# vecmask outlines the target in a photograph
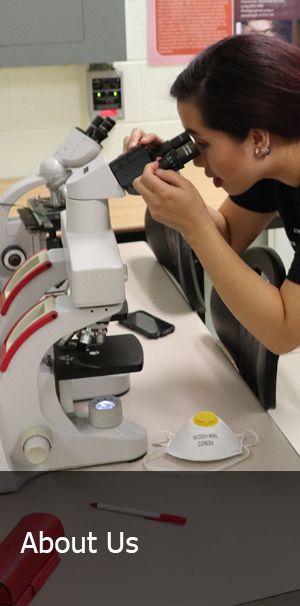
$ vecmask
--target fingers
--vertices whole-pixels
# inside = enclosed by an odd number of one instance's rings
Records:
[[[159,164],[156,160],[156,162],[150,163],[145,166],[142,177],[143,182],[149,186],[150,188],[152,184],[155,189],[160,186],[170,191],[169,185],[182,188],[189,183],[180,173],[172,170],[166,170],[159,168]],[[157,180],[158,177],[159,183]]]
[[[169,186],[171,185],[177,187],[183,187],[185,183],[190,183],[178,173],[171,170],[164,170],[159,168],[159,163],[156,161],[146,165],[142,175],[133,181],[134,187],[143,195],[150,192],[161,194],[166,196],[172,194]]]
[[[172,170],[167,170],[159,168],[156,171],[154,168],[155,175],[159,177],[164,182],[177,187],[182,186],[184,182],[189,183],[179,172]]]
[[[138,177],[133,181],[133,185],[141,195],[144,195],[151,192],[155,192],[157,188],[159,177],[155,175],[155,170],[158,170],[159,165],[157,161],[155,161],[145,166],[144,170],[142,175]]]
[[[198,192],[191,182],[186,179],[176,172],[171,170],[163,170],[159,168],[159,162],[155,161],[146,165],[144,169],[143,174],[134,180],[133,184],[135,188],[143,197],[154,220],[164,224],[184,234],[189,232],[199,214],[204,203]]]
[[[123,147],[123,151],[125,152],[133,148],[140,143],[140,140],[144,137],[146,133],[139,128],[136,128],[131,132],[132,133],[124,138]]]
[[[148,133],[150,134],[146,134],[141,140],[140,143],[144,145],[146,145],[150,147],[150,149],[155,149],[155,148],[160,146],[164,141],[163,139],[159,137],[154,133]]]
[[[163,140],[154,133],[150,133],[146,134],[144,131],[139,128],[134,128],[130,135],[125,137],[123,144],[123,152],[126,152],[135,147],[139,144],[145,145],[149,145],[149,146],[154,148],[162,144]]]

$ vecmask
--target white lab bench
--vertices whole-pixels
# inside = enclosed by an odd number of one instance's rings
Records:
[[[34,606],[147,606],[232,606],[252,603],[280,606],[299,603],[292,601],[300,589],[298,553],[300,495],[298,476],[289,472],[300,470],[300,458],[269,415],[261,406],[196,314],[192,312],[183,296],[158,262],[144,241],[120,245],[121,257],[128,268],[127,299],[130,311],[143,309],[173,323],[176,332],[156,341],[139,336],[144,352],[144,369],[131,375],[131,389],[122,398],[124,415],[143,425],[147,429],[151,453],[153,436],[163,428],[175,432],[192,416],[201,410],[212,410],[238,434],[249,428],[257,432],[259,440],[247,459],[234,466],[231,470],[263,473],[210,473],[205,475],[175,473],[118,473],[144,470],[142,460],[126,463],[94,467],[90,470],[47,473],[28,482],[15,494],[0,495],[1,519],[0,542],[23,515],[40,510],[58,516],[64,525],[66,536],[87,536],[88,532],[103,538],[106,531],[123,531],[139,538],[139,555],[111,555],[101,548],[98,555],[66,553],[60,564],[33,601]],[[181,528],[171,524],[159,524],[136,517],[95,510],[88,503],[97,501],[187,516],[187,524]],[[165,456],[158,464],[169,465],[170,469],[184,472],[191,469],[189,464]],[[127,332],[118,323],[110,323],[109,334]],[[278,595],[270,601],[266,597]]]
[[[126,287],[126,295],[129,311],[144,310],[175,324],[175,332],[158,340],[150,340],[138,334],[144,350],[144,367],[142,371],[131,375],[131,390],[122,397],[123,414],[146,427],[149,439],[149,451],[154,450],[151,445],[154,435],[164,428],[174,433],[191,417],[201,410],[211,410],[220,417],[238,434],[248,429],[254,430],[259,436],[259,442],[251,449],[249,458],[237,464],[232,470],[269,471],[300,471],[300,458],[256,398],[214,340],[206,327],[190,308],[185,299],[156,259],[145,242],[133,242],[119,245],[122,259],[128,268],[128,281]],[[108,470],[143,470],[142,460],[135,462],[104,466]],[[191,469],[190,464],[173,460],[166,456],[156,464],[163,466],[169,464],[174,470]],[[128,330],[118,324],[111,323],[108,334],[119,334]]]

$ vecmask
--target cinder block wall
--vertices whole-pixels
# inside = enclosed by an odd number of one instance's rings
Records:
[[[86,75],[88,65],[53,66],[0,69],[0,179],[26,176],[37,173],[42,160],[52,154],[72,129],[76,126],[85,129],[90,123],[87,106]],[[109,161],[115,158],[121,152],[123,139],[134,126],[141,126],[148,132],[155,132],[164,138],[170,138],[181,132],[181,125],[177,115],[175,102],[169,98],[169,88],[178,73],[183,69],[184,65],[168,66],[149,66],[147,48],[147,0],[125,0],[126,18],[127,62],[114,63],[115,67],[122,70],[124,74],[124,87],[125,119],[119,122],[103,145],[105,158]]]

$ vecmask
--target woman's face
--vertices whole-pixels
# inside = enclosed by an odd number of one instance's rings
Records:
[[[212,130],[203,126],[202,120],[200,112],[192,102],[184,101],[178,102],[178,112],[184,128],[191,136],[195,142],[200,152],[199,156],[193,160],[195,165],[204,168],[206,176],[213,179],[213,182],[216,187],[222,187],[228,194],[237,195],[246,191],[257,181],[263,177],[260,171],[260,167],[255,154],[255,142],[254,137],[250,132],[246,139],[242,142],[238,141],[222,131]]]

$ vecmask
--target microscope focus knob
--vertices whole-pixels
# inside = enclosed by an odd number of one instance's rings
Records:
[[[11,245],[3,250],[1,256],[1,260],[5,268],[13,271],[17,269],[26,259],[26,255],[23,249],[17,245]]]
[[[27,439],[23,445],[24,454],[28,462],[33,465],[40,465],[44,463],[48,458],[51,446],[48,439],[46,437],[39,435],[33,435]]]

